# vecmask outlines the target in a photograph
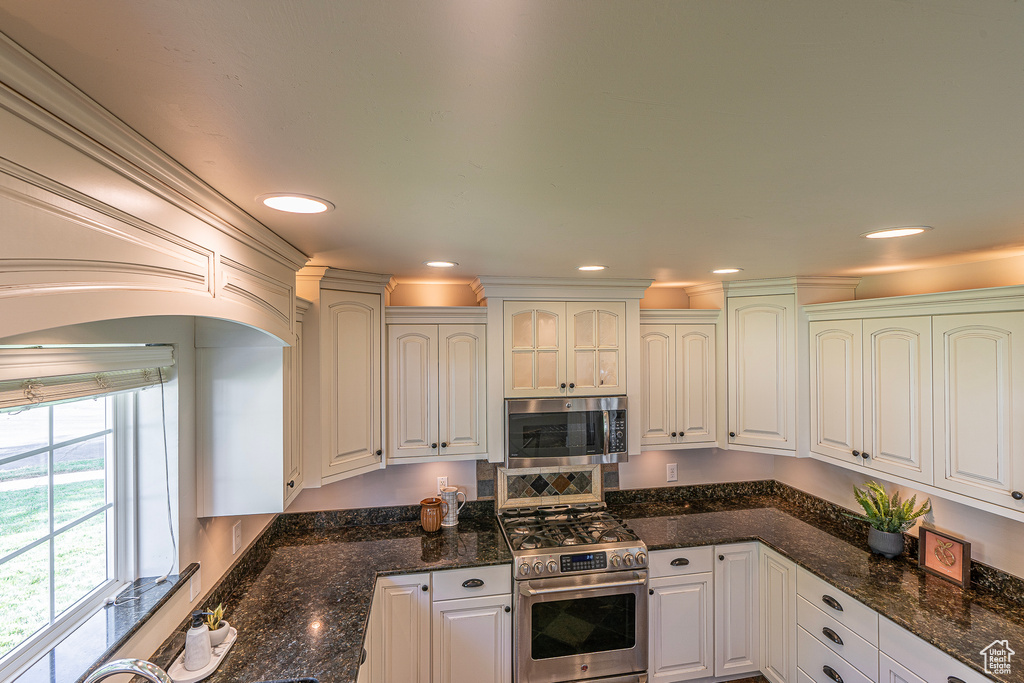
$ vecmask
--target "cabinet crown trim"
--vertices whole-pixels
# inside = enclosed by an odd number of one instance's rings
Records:
[[[642,299],[646,290],[655,281],[651,279],[603,279],[599,280],[571,278],[531,278],[496,276],[478,276],[470,285],[476,296],[478,301],[488,298],[495,298],[515,300],[535,300],[558,301],[591,300],[603,301],[608,300]]]
[[[813,290],[817,289],[836,290],[848,290],[852,293],[860,283],[861,277],[822,277],[793,277],[705,283],[685,288],[686,293],[690,296],[720,292],[724,291],[727,296],[753,296],[795,293],[799,290]]]
[[[1024,310],[1024,285],[889,297],[823,304],[805,305],[804,309],[809,321],[887,317],[901,317],[911,315],[932,315],[993,312]]]
[[[714,324],[718,322],[721,316],[721,310],[717,309],[640,309],[640,324]]]
[[[347,270],[318,266],[306,266],[296,273],[299,279],[311,281],[319,281],[321,289],[345,291],[354,291],[383,294],[393,279],[390,274],[381,274]]]
[[[385,311],[385,324],[487,324],[487,308],[482,306],[435,307],[430,306],[386,306]]]

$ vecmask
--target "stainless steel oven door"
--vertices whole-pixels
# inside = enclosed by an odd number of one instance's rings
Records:
[[[647,571],[625,571],[522,581],[516,581],[516,614],[514,634],[514,683],[550,683],[646,673],[648,658]]]

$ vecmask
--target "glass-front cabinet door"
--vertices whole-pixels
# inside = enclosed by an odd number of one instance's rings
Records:
[[[571,302],[566,304],[568,331],[567,349],[570,357],[567,366],[567,395],[616,395],[625,393],[624,360],[625,302]]]
[[[505,397],[531,397],[557,396],[565,394],[565,302],[504,302]]]

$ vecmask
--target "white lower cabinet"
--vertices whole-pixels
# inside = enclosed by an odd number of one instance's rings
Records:
[[[367,680],[371,683],[430,683],[430,645],[431,641],[430,622],[430,573],[380,577],[376,584],[371,612],[367,645],[368,658],[363,668],[368,668]]]
[[[368,656],[359,673],[358,683],[510,683],[512,672],[511,568],[507,565],[492,566],[377,578],[366,644]]]
[[[650,682],[671,683],[707,677],[713,675],[713,553],[712,547],[657,551],[650,554],[649,613],[649,650],[648,673]]]
[[[918,676],[883,653],[879,654],[879,679],[878,683],[926,683],[926,681]]]
[[[715,677],[756,671],[760,668],[759,601],[758,542],[715,546],[714,579],[715,625]]]
[[[761,670],[764,676],[774,683],[795,683],[797,670],[796,634],[797,612],[797,572],[795,563],[769,548],[762,546],[760,558],[760,594]]]
[[[437,683],[509,683],[511,679],[511,595],[435,601],[432,610],[432,682]]]

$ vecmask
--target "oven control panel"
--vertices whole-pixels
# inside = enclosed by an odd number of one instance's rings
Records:
[[[516,573],[519,579],[623,570],[647,567],[646,548],[639,547],[619,550],[583,552],[568,554],[552,554],[536,555],[518,559]]]

